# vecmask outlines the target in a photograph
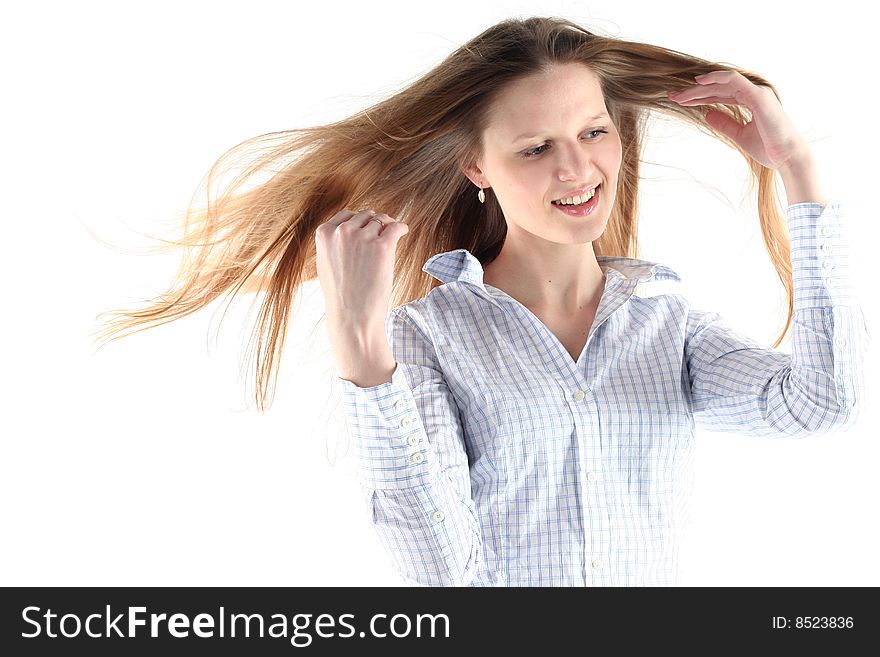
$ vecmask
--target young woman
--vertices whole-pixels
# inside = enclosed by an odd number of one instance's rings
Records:
[[[199,310],[226,291],[266,291],[259,323],[269,345],[258,367],[258,406],[282,347],[292,299],[299,286],[318,277],[326,300],[328,328],[366,500],[373,524],[403,580],[414,585],[501,586],[631,586],[676,584],[678,543],[688,516],[695,426],[765,436],[805,436],[850,426],[862,402],[862,364],[870,336],[849,280],[843,207],[824,197],[810,150],[784,113],[774,87],[757,74],[656,46],[599,36],[566,19],[505,20],[474,38],[409,87],[373,107],[334,124],[258,137],[271,145],[251,171],[273,170],[273,177],[243,193],[232,190],[201,211],[189,213],[181,245],[191,251],[173,291],[143,310],[125,312],[108,333],[163,323]],[[729,328],[716,313],[695,310],[674,286],[681,278],[669,267],[637,258],[639,164],[646,116],[652,111],[674,116],[735,147],[746,159],[757,184],[760,225],[768,252],[789,297],[789,314],[782,334],[770,350]],[[787,199],[785,217],[777,207],[776,175],[781,175]],[[793,324],[792,355],[775,350]]]

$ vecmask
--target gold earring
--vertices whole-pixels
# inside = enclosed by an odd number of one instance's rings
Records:
[[[481,203],[485,203],[485,194],[483,190],[482,185],[480,185],[480,190],[478,194],[478,198]]]

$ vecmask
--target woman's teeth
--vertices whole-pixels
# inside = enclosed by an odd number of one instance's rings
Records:
[[[584,203],[591,199],[595,194],[595,189],[588,193],[575,197],[571,197],[567,199],[556,201],[551,202],[559,205],[579,205]]]

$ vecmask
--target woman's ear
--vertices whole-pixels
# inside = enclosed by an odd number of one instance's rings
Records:
[[[463,174],[476,186],[486,189],[488,185],[482,172],[476,164],[472,163],[471,165],[467,166],[462,169]]]

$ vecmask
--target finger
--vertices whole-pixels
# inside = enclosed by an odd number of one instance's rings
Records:
[[[383,240],[387,239],[396,242],[401,237],[410,231],[407,223],[400,221],[389,221],[382,231],[381,236]]]
[[[363,210],[359,212],[354,212],[346,209],[337,213],[329,220],[324,224],[330,227],[334,228],[347,221],[354,219],[355,221],[359,218],[364,218],[376,213],[374,210]]]
[[[390,217],[386,214],[380,213],[376,213],[366,217],[361,225],[361,230],[377,235],[375,236],[381,235],[385,227],[390,221]]]
[[[703,97],[686,100],[682,100],[674,99],[674,101],[682,105],[693,105],[718,103],[730,105],[739,105],[735,98],[718,96],[706,96],[708,97]]]
[[[736,80],[749,80],[738,71],[729,69],[721,69],[695,76],[694,78],[698,83],[703,84],[720,82],[727,83],[733,82]]]
[[[716,95],[714,96],[724,95],[733,96],[738,89],[732,85],[728,84],[712,83],[711,86],[691,86],[670,94],[669,97],[673,100],[677,101],[690,100],[709,95]]]
[[[743,137],[747,126],[739,122],[722,112],[714,111],[710,111],[706,118],[713,128],[729,137],[739,143]]]
[[[767,112],[766,102],[760,93],[752,94],[737,88],[727,90],[722,87],[718,89],[703,90],[697,93],[692,92],[678,96],[670,96],[671,101],[684,105],[695,104],[723,103],[730,105],[738,105],[752,110],[763,107]]]

